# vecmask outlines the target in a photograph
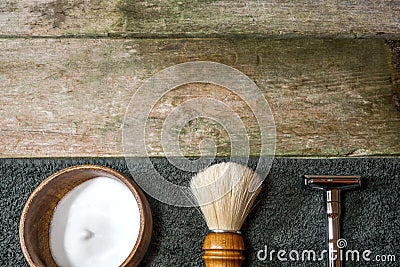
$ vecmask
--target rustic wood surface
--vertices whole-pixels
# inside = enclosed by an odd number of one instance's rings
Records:
[[[200,37],[243,34],[250,35],[303,35],[360,37],[383,36],[399,36],[400,30],[400,1],[396,0],[392,1],[374,0],[358,1],[354,0],[346,1],[287,1],[192,1],[170,0],[143,1],[131,0],[112,0],[108,1],[94,0],[38,0],[34,1],[26,0],[3,0],[0,4],[0,35],[7,36],[62,36],[67,35],[122,36],[126,34],[136,36],[196,36]]]
[[[388,40],[387,43],[391,50],[392,54],[391,58],[391,62],[393,70],[392,80],[394,89],[393,100],[394,103],[398,111],[400,112],[400,40]]]
[[[394,74],[391,67],[390,49],[383,40],[319,39],[253,39],[249,40],[223,39],[121,39],[26,38],[4,39],[0,40],[0,113],[2,120],[0,127],[0,157],[122,156],[121,130],[125,111],[131,97],[143,81],[166,67],[179,63],[196,60],[208,60],[223,63],[238,69],[255,81],[267,99],[274,114],[277,130],[277,156],[341,156],[400,155],[400,113],[396,108],[393,98],[396,89],[392,85]],[[257,129],[253,129],[254,119],[248,113],[238,97],[228,94],[225,88],[201,84],[190,84],[182,88],[178,88],[161,98],[152,113],[154,123],[153,132],[146,141],[152,156],[162,156],[157,127],[165,118],[166,114],[185,100],[199,96],[212,96],[220,100],[227,97],[227,103],[241,115],[253,138],[252,149],[256,155],[259,146]],[[181,131],[182,149],[186,155],[198,155],[197,143],[203,136],[213,138],[218,141],[218,156],[229,155],[229,143],[223,130],[207,121],[197,120]]]

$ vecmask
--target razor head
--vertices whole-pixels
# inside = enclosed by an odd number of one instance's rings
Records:
[[[348,190],[360,188],[362,185],[362,181],[361,176],[343,176],[321,175],[305,175],[304,181],[304,185],[313,189],[330,190],[335,189],[344,190]]]

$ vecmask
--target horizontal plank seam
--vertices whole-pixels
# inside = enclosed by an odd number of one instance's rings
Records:
[[[297,155],[280,155],[273,157],[276,159],[283,159],[287,158],[294,159],[328,159],[326,160],[333,159],[357,159],[380,158],[396,158],[394,159],[400,158],[400,154],[380,154],[378,155],[354,156],[333,156],[315,155],[311,156]],[[118,160],[125,159],[125,157],[120,155],[107,155],[105,156],[98,156],[94,157],[88,156],[79,156],[75,157],[63,156],[41,156],[37,157],[21,156],[22,157],[14,156],[0,156],[0,159],[8,159],[31,160],[50,159],[55,160],[59,159],[60,160],[69,159],[73,158],[77,160],[82,159],[98,158],[105,159],[113,159]],[[154,159],[161,158],[167,158],[163,156],[152,156],[148,158]],[[215,159],[222,159],[227,158],[227,156],[219,156]],[[128,158],[143,159],[143,157],[126,157]],[[254,158],[258,156],[253,155],[249,158]],[[196,157],[185,157],[188,158],[198,158]]]
[[[0,39],[66,39],[70,38],[97,39],[275,39],[279,40],[294,39],[373,39],[396,40],[400,39],[400,33],[380,34],[367,33],[365,34],[342,33],[338,34],[320,34],[316,35],[288,33],[289,34],[216,34],[196,35],[180,33],[181,34],[162,34],[158,35],[150,34],[124,33],[105,33],[103,34],[75,34],[53,35],[29,35],[25,34],[5,35],[0,34]]]

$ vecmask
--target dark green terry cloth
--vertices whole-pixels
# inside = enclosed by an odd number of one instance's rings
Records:
[[[246,259],[243,266],[326,266],[326,261],[291,261],[286,253],[287,261],[279,261],[275,252],[272,258],[263,259],[265,253],[258,252],[267,246],[268,254],[273,250],[284,250],[288,253],[293,250],[314,250],[318,253],[325,249],[326,225],[322,192],[307,190],[301,187],[302,175],[307,174],[361,175],[368,180],[367,189],[345,193],[345,210],[342,236],[347,240],[347,248],[361,253],[365,250],[372,250],[369,258],[373,259],[377,255],[396,255],[396,262],[382,262],[348,261],[346,266],[400,266],[400,159],[390,158],[317,159],[276,158],[256,205],[247,220],[242,230],[246,245]],[[20,249],[18,237],[18,223],[24,203],[33,190],[47,177],[57,171],[70,166],[82,164],[97,164],[110,167],[130,177],[124,158],[104,158],[96,159],[64,158],[62,159],[0,159],[1,195],[1,215],[0,266],[27,266]],[[197,208],[180,208],[167,205],[147,196],[153,213],[154,229],[151,244],[141,266],[203,266],[201,256],[203,239],[207,232],[207,228]],[[171,166],[165,158],[153,159],[154,166],[167,177],[174,177],[182,181],[188,181],[193,174],[180,171]],[[140,167],[139,159],[136,166]],[[261,255],[261,260],[256,257]]]

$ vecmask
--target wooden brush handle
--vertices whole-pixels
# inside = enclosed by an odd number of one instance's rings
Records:
[[[238,233],[230,232],[210,232],[206,237],[204,241],[203,248],[204,252],[203,259],[205,263],[206,267],[240,267],[242,262],[244,259],[243,252],[245,248],[242,236]]]

